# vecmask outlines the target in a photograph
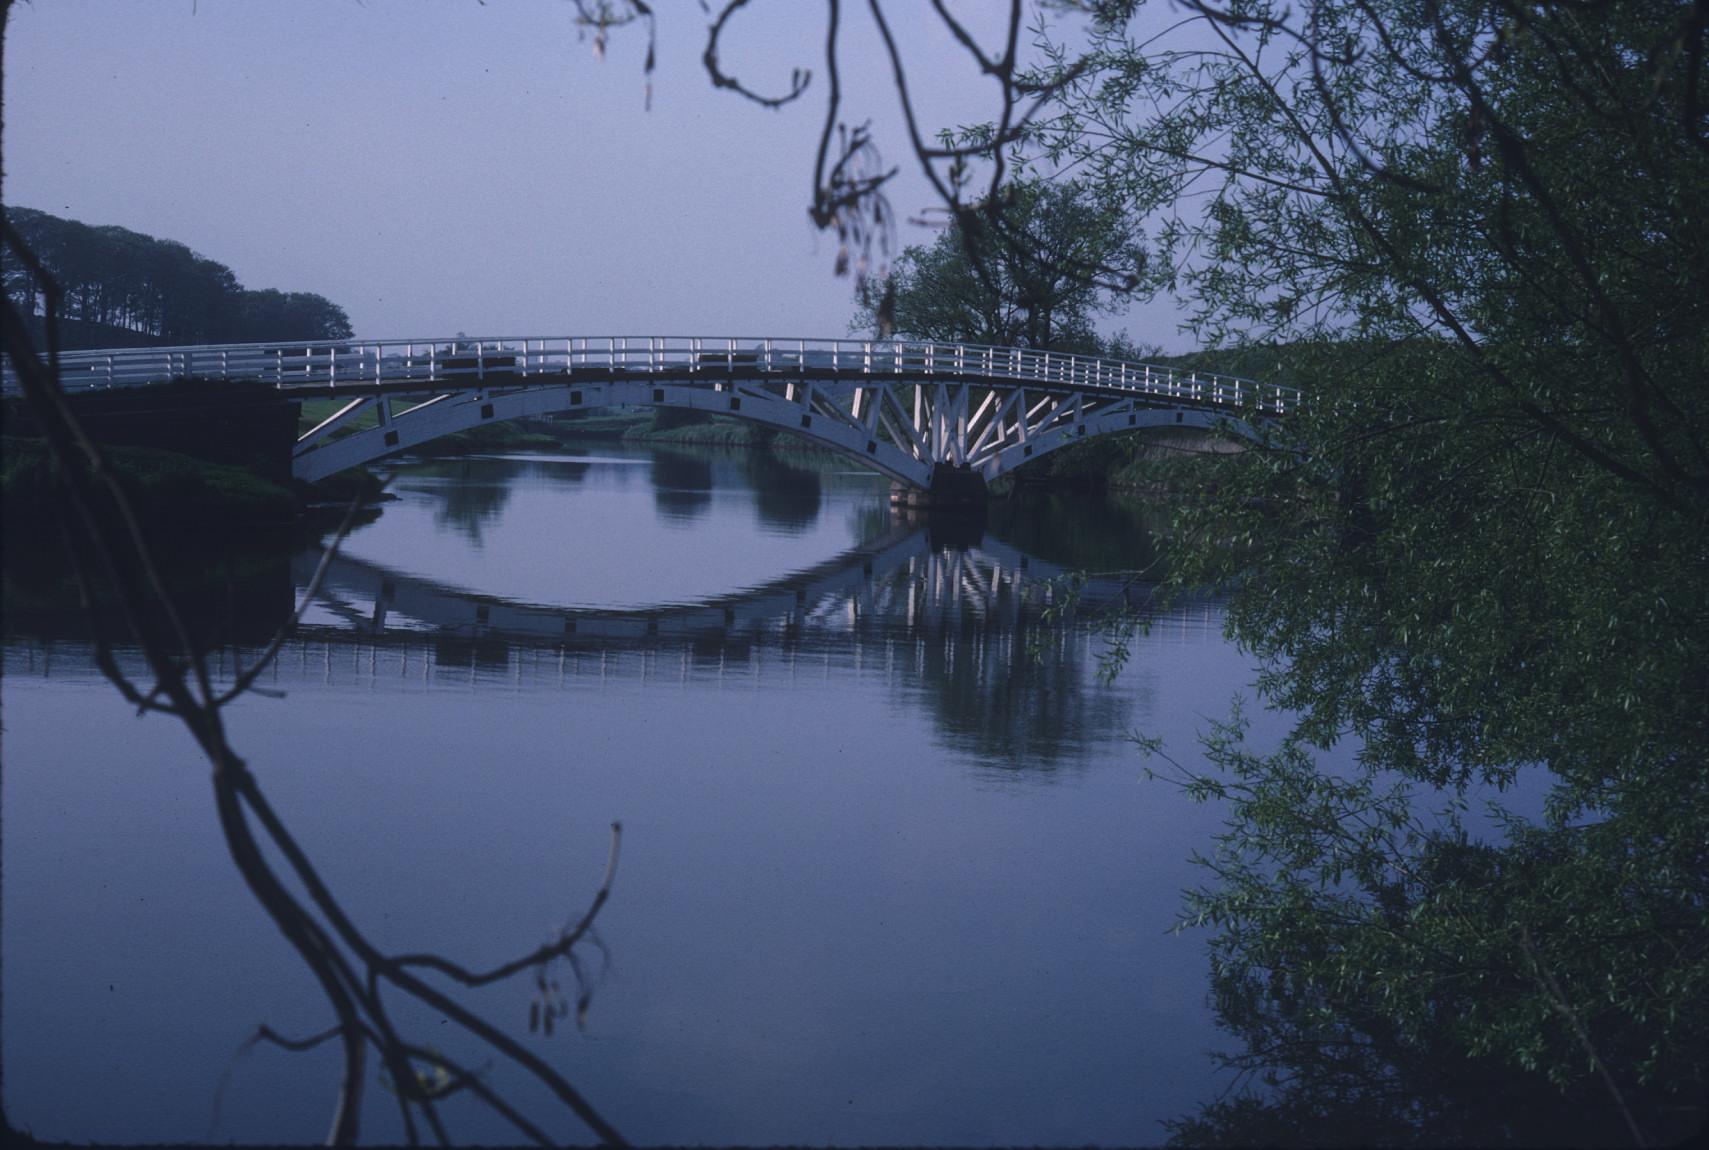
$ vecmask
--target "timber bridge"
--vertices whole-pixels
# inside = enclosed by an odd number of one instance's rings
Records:
[[[451,338],[211,345],[78,351],[59,356],[61,386],[73,397],[148,393],[164,403],[176,390],[181,417],[193,420],[198,406],[237,395],[291,403],[290,474],[312,482],[486,423],[614,407],[677,409],[720,414],[783,430],[859,461],[890,477],[904,500],[914,493],[947,499],[982,493],[987,483],[1036,458],[1089,437],[1153,427],[1220,428],[1249,439],[1300,404],[1299,391],[1216,373],[1032,349],[897,340],[707,337],[458,337]],[[320,423],[298,434],[293,418],[300,400],[341,400]],[[3,391],[17,395],[17,381],[7,368]]]

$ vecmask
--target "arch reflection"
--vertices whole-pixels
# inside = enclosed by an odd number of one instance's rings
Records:
[[[1154,586],[1096,574],[1086,580],[1077,609],[1048,616],[1073,568],[1028,552],[974,524],[885,522],[863,526],[868,541],[822,563],[751,588],[688,603],[640,609],[585,609],[510,601],[341,554],[330,561],[318,598],[270,672],[271,685],[288,691],[294,682],[338,689],[431,689],[437,686],[534,691],[710,686],[779,692],[827,683],[883,687],[923,706],[943,741],[991,767],[1008,770],[1053,769],[1130,730],[1134,706],[1146,706],[1146,683],[1105,686],[1095,672],[1106,643],[1090,620],[1108,606],[1125,605],[1150,621],[1142,645],[1220,644],[1221,607],[1207,598],[1149,608]],[[14,616],[8,627],[7,671],[28,674],[96,673],[76,616]],[[271,629],[288,614],[288,585],[305,588],[323,553],[303,550],[270,578]],[[226,640],[216,659],[227,674],[254,660],[268,632],[252,626]]]

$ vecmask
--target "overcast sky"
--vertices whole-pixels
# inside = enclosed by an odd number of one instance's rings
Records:
[[[708,18],[692,0],[662,0],[651,111],[645,110],[644,33],[636,26],[617,32],[602,63],[579,34],[567,0],[185,0],[38,0],[13,6],[5,41],[4,202],[177,240],[232,267],[246,287],[317,291],[345,307],[359,336],[654,334],[841,336],[849,330],[852,282],[832,276],[836,239],[815,232],[806,216],[823,97],[821,4],[795,0],[760,1],[729,23],[722,55],[727,69],[757,88],[784,90],[793,66],[813,68],[814,84],[802,102],[774,113],[712,88],[700,61]],[[894,208],[913,217],[936,202],[909,154],[890,75],[865,6],[845,4],[844,120],[872,120],[887,162],[904,166],[890,193]],[[917,98],[932,125],[989,120],[996,92],[917,0],[892,4]],[[1106,325],[1176,350],[1187,345],[1164,305],[1139,305]],[[963,0],[958,9],[996,36],[997,4]],[[934,232],[904,226],[901,243],[930,243]]]

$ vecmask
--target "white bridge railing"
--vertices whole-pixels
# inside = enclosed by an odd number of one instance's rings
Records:
[[[797,377],[840,379],[869,376],[911,380],[940,378],[1146,394],[1170,401],[1283,414],[1298,408],[1300,391],[1222,374],[1066,353],[966,344],[881,340],[721,337],[459,337],[454,338],[320,341],[135,348],[65,352],[60,358],[62,384],[68,392],[153,385],[176,379],[254,380],[279,389],[358,389],[367,384],[395,391],[417,384],[424,391],[547,383],[545,376],[623,377],[631,374],[686,379]],[[3,387],[7,396],[19,392],[13,372],[6,368]]]

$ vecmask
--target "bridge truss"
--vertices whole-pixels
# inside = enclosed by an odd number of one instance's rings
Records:
[[[292,474],[311,482],[485,423],[610,407],[673,408],[722,414],[784,430],[862,461],[908,487],[927,489],[946,469],[990,479],[1083,438],[1149,427],[1221,427],[1248,438],[1300,404],[1298,391],[1222,374],[1028,349],[903,341],[677,337],[459,338],[226,345],[65,353],[60,359],[62,384],[68,392],[155,385],[177,380],[247,381],[297,398],[340,397],[346,402],[300,438],[293,452]]]

